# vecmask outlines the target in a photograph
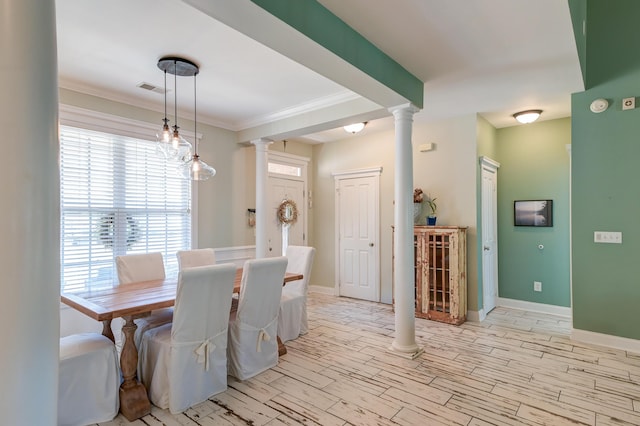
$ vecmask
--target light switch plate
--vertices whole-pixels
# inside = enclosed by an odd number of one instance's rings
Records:
[[[594,243],[605,243],[622,244],[622,232],[614,232],[598,231],[594,231]]]

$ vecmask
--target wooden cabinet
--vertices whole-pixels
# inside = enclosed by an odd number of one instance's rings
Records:
[[[466,260],[466,227],[446,226],[414,226],[415,288],[415,316],[458,325],[466,321],[467,303]]]
[[[466,263],[466,227],[414,226],[415,264],[416,316],[458,325],[465,321],[467,308]]]

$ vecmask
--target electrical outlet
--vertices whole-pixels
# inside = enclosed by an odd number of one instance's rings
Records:
[[[543,291],[542,290],[542,282],[538,281],[534,281],[534,291],[539,292]]]

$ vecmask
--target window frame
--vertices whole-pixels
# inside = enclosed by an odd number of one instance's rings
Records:
[[[155,136],[162,126],[145,122],[68,105],[59,104],[59,125],[73,127],[86,130],[100,132],[120,136],[155,142]],[[198,186],[191,182],[191,203],[190,207],[191,223],[191,241],[192,247],[197,247],[198,201]],[[183,136],[195,142],[194,138],[201,139],[202,133],[195,134],[192,132],[181,130]],[[63,281],[60,284],[61,291],[63,291]]]

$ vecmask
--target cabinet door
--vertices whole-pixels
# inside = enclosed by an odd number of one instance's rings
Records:
[[[450,243],[451,239],[449,233],[439,233],[435,232],[429,234],[428,241],[429,270],[428,274],[429,290],[429,300],[428,307],[429,311],[448,314],[450,307],[450,272],[449,261]]]

